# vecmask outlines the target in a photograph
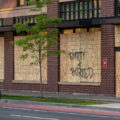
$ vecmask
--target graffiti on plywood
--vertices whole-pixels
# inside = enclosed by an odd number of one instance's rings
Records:
[[[77,77],[87,79],[92,79],[93,75],[93,71],[92,67],[82,68],[82,62],[84,58],[85,54],[85,52],[81,51],[79,52],[70,52],[69,55],[71,61],[75,59],[79,62],[78,63],[75,67],[70,68],[70,70],[72,74],[73,78],[75,76],[79,76]]]

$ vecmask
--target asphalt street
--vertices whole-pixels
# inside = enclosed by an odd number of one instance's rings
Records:
[[[0,120],[120,120],[120,117],[103,116],[101,115],[94,115],[94,112],[93,115],[86,114],[82,114],[67,112],[50,111],[44,110],[27,109],[23,108],[19,108],[5,107],[4,107],[0,107]]]

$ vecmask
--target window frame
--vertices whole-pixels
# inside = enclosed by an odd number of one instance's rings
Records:
[[[100,5],[101,0],[80,0],[82,1],[77,1],[65,2],[61,2],[60,5],[60,16],[64,22],[64,20],[72,20],[86,19],[98,18],[100,17],[100,13],[101,5],[100,7],[101,3]],[[69,6],[69,12],[67,9],[66,11],[67,7],[65,6]],[[72,11],[71,6],[73,3],[73,9]],[[72,19],[72,15],[73,15],[73,19]],[[65,8],[64,9],[64,10],[61,9]],[[92,5],[91,7],[89,6]],[[77,7],[77,11],[76,9]]]
[[[21,0],[17,0],[17,7],[24,6],[25,5],[25,0],[23,0],[24,2],[24,4],[21,5]]]

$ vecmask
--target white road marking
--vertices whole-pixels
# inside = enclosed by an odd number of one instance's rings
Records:
[[[37,119],[48,120],[59,120],[61,119],[54,118],[50,118],[38,117],[29,116],[21,115],[11,114],[10,116],[14,117],[27,118]]]
[[[29,111],[30,110],[34,110],[32,109],[19,108],[7,107],[1,107],[3,108],[12,109],[21,110],[25,110]]]
[[[48,112],[49,111],[39,110],[32,110],[36,112],[42,112],[40,111],[44,112]]]
[[[9,109],[13,107],[1,107],[4,108],[6,108]]]

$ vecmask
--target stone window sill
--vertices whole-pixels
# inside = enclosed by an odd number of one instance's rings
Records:
[[[97,83],[93,82],[89,83],[91,82],[80,82],[82,83],[76,82],[60,82],[57,84],[62,85],[87,85],[96,86],[100,86],[102,84],[99,82],[95,82]]]
[[[28,83],[37,84],[35,83],[39,84],[40,82],[41,81],[33,80],[13,80],[12,83]],[[43,84],[47,84],[47,82],[43,82]]]

